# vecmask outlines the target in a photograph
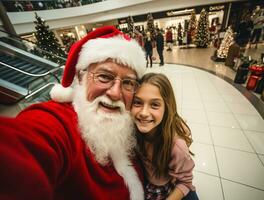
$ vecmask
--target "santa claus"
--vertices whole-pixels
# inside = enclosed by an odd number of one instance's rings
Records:
[[[142,176],[141,169],[134,153],[135,141],[133,133],[133,124],[129,112],[133,96],[138,86],[137,79],[141,77],[144,71],[145,61],[144,52],[138,44],[113,27],[104,27],[95,30],[73,45],[69,53],[65,68],[61,85],[56,85],[51,92],[52,101],[34,105],[21,112],[15,119],[1,117],[0,126],[0,199],[39,199],[72,199],[76,200],[89,199],[118,199],[123,200],[127,199],[138,200],[144,199],[142,183]]]

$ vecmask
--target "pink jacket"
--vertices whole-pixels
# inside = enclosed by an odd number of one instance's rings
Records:
[[[154,176],[154,168],[151,163],[146,160],[143,160],[146,170],[147,175],[149,182],[155,185],[163,185],[169,182],[170,181],[172,181],[176,183],[176,188],[180,189],[183,193],[185,197],[191,189],[194,192],[195,188],[192,183],[193,176],[192,171],[195,165],[194,162],[190,156],[188,147],[187,147],[186,143],[183,139],[176,137],[175,137],[171,153],[171,160],[169,164],[169,175],[168,177],[164,177],[158,178]]]
[[[176,188],[179,188],[183,193],[185,196],[191,190],[195,190],[195,188],[192,184],[192,182],[193,176],[192,171],[195,165],[194,162],[190,156],[188,146],[187,148],[186,142],[182,139],[178,138],[174,138],[174,143],[171,154],[172,158],[172,159],[169,165],[170,170],[169,173],[170,176],[176,179],[176,184],[177,182]]]

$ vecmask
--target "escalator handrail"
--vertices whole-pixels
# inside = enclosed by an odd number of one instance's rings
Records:
[[[27,99],[38,93],[48,87],[52,85],[58,84],[55,82],[51,82],[53,83],[48,83],[44,85],[38,89],[32,92],[23,98],[26,99]]]
[[[29,76],[36,77],[41,77],[45,76],[49,74],[51,74],[59,70],[59,69],[63,69],[64,67],[64,65],[58,67],[53,69],[41,74],[34,74],[18,69],[12,66],[7,64],[0,61],[0,65],[1,64],[5,66],[21,73],[25,74]]]

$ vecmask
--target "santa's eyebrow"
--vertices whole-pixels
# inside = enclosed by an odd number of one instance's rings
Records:
[[[101,68],[100,70],[99,68],[97,72],[104,72],[110,74],[114,76],[116,76],[115,72],[114,74],[113,71],[110,70],[106,68]],[[123,77],[122,78],[122,79],[126,78],[131,79],[135,79],[136,80],[137,79],[136,75],[132,74],[129,74]]]
[[[100,69],[98,69],[97,73],[100,72],[102,72],[110,74],[114,76],[116,75],[110,70],[103,68]]]

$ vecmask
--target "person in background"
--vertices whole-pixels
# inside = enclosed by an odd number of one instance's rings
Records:
[[[160,61],[159,65],[162,66],[164,65],[164,59],[163,55],[164,45],[164,38],[160,29],[157,29],[156,44],[157,50],[159,57]]]
[[[24,7],[23,6],[20,2],[16,1],[14,5],[15,9],[15,11],[20,11],[18,12],[24,11]]]
[[[139,44],[142,48],[144,47],[144,43],[143,36],[141,32],[135,29],[135,38],[134,38]]]
[[[74,7],[77,6],[82,6],[82,0],[73,0],[72,3],[72,4]]]
[[[139,85],[137,79],[141,77],[145,69],[145,57],[144,52],[138,43],[112,26],[106,26],[91,32],[72,46],[68,56],[63,75],[62,83],[55,86],[50,93],[52,101],[32,105],[23,111],[15,118],[0,117],[0,199],[24,200],[51,200],[55,199],[74,200],[85,200],[89,199],[100,200],[116,199],[121,200],[144,200],[144,194],[142,185],[143,177],[143,172],[134,151],[136,144],[136,139],[133,132],[133,122],[130,115],[130,110],[134,94]]]
[[[34,9],[34,7],[32,3],[30,2],[32,1],[27,1],[25,5],[25,10],[28,11],[33,11]]]
[[[172,32],[170,28],[167,28],[166,35],[165,34],[166,39],[167,47],[168,45],[167,51],[172,51],[173,43],[173,37]]]
[[[37,10],[45,10],[46,9],[46,5],[44,2],[40,1],[37,1],[39,2],[35,2],[37,3],[35,4],[37,8]],[[48,9],[54,9],[54,6],[53,8],[52,4],[49,4],[51,5],[48,4],[50,6],[49,7]],[[46,2],[46,3],[53,3],[51,2]]]
[[[215,31],[214,36],[213,46],[218,49],[220,47],[221,41],[220,34],[222,26],[219,22],[217,22],[215,27]]]
[[[144,48],[146,55],[146,59],[147,63],[146,66],[147,68],[149,63],[150,63],[150,67],[152,67],[152,64],[153,60],[152,62],[153,48],[153,39],[150,32],[148,32],[147,31],[146,36],[144,40]]]
[[[192,171],[194,167],[194,162],[190,155],[191,153],[188,148],[192,142],[190,129],[177,112],[175,99],[172,87],[167,77],[162,74],[149,73],[144,75],[140,81],[140,86],[135,95],[131,111],[136,127],[136,135],[138,143],[138,150],[141,158],[144,164],[146,177],[147,179],[145,189],[145,200],[178,200],[182,199],[187,200],[197,200],[198,198],[192,183],[193,176]]]
[[[60,8],[58,9],[63,8],[66,7],[63,5],[65,5],[63,0],[57,0],[55,3],[55,8]]]
[[[262,30],[264,23],[264,10],[259,7],[261,6],[257,6],[257,8],[256,8],[252,17],[254,26],[253,29],[252,35],[251,36],[249,48],[251,48],[251,45],[252,43],[255,44],[255,48],[257,49],[257,45],[259,41],[261,36]]]
[[[241,47],[246,47],[246,46],[249,41],[252,29],[253,29],[253,23],[251,19],[250,18],[250,13],[248,12],[243,14],[242,19],[238,26],[237,31],[236,40],[237,44]]]

